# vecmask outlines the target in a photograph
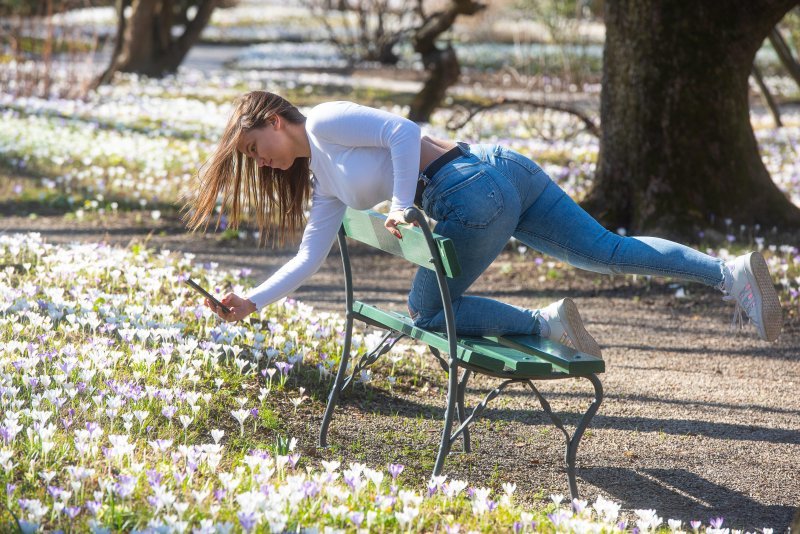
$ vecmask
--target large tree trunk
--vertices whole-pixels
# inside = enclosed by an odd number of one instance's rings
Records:
[[[416,122],[429,122],[431,114],[440,105],[446,94],[448,88],[457,82],[460,74],[460,68],[455,51],[450,45],[441,50],[436,44],[436,39],[444,32],[450,29],[459,15],[473,15],[486,8],[486,5],[472,0],[451,0],[450,4],[442,11],[432,14],[414,34],[412,40],[415,52],[420,54],[428,74],[422,89],[414,98],[410,106],[409,119]]]
[[[775,225],[787,229],[800,227],[800,212],[774,184],[761,160],[749,118],[748,81],[755,54],[767,34],[797,0],[760,0],[713,2],[680,2],[661,0],[606,0],[606,26],[601,103],[602,134],[597,181],[584,206],[610,228],[624,227],[635,233],[647,232],[676,237],[695,237],[698,230],[712,226],[712,220],[732,219],[736,224]]]
[[[195,3],[197,11],[193,19],[186,22],[184,31],[177,39],[172,36],[173,25],[186,19],[186,13],[176,13],[172,0],[133,0],[131,4],[131,15],[126,19],[120,14],[118,39],[110,65],[99,80],[99,84],[109,81],[114,72],[130,72],[156,77],[175,72],[192,46],[198,41],[203,30],[208,23],[218,0],[199,0]]]

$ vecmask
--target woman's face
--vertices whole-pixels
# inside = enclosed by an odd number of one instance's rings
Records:
[[[237,145],[238,150],[246,156],[254,159],[259,167],[266,166],[275,169],[287,170],[291,167],[297,156],[289,136],[285,127],[287,123],[281,116],[276,116],[273,123],[269,123],[261,128],[249,130],[242,134]]]

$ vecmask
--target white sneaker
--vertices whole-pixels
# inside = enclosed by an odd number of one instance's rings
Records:
[[[547,338],[570,346],[581,352],[602,358],[600,347],[594,338],[586,331],[576,305],[572,299],[565,298],[559,301],[555,302],[540,310],[540,318],[547,322],[550,332]]]
[[[734,312],[733,325],[738,321],[742,325],[742,310],[750,321],[756,328],[761,339],[773,342],[780,334],[783,322],[781,306],[766,262],[762,255],[757,251],[737,257],[727,264],[732,276],[732,286],[725,300],[736,300],[736,308]]]

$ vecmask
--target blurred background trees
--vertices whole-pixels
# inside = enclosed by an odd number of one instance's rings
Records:
[[[406,106],[409,118],[423,123],[435,119],[454,129],[478,120],[483,112],[528,110],[526,135],[551,140],[588,130],[600,143],[597,165],[589,178],[593,188],[583,204],[610,228],[692,237],[702,227],[724,219],[789,229],[800,227],[798,210],[774,184],[765,168],[751,124],[751,109],[760,93],[777,126],[781,124],[781,111],[800,104],[797,89],[800,85],[800,12],[796,0],[729,1],[682,6],[661,0],[338,0],[296,0],[288,9],[307,8],[293,33],[277,33],[266,46],[328,46],[344,59],[344,68],[320,62],[305,67],[241,66],[231,61],[224,68],[244,70],[307,70],[386,78],[388,84],[412,82],[415,89],[391,89],[384,100]],[[0,76],[3,92],[19,96],[72,97],[87,93],[91,81],[112,82],[117,71],[157,77],[176,72],[207,30],[221,31],[225,23],[211,24],[214,13],[224,14],[235,0],[0,0],[3,66]],[[283,7],[278,1],[243,0],[258,25],[269,21],[270,13]],[[317,87],[298,95],[306,105],[325,98],[331,91]],[[248,53],[263,43],[254,37],[228,45]],[[788,92],[774,89],[776,74],[796,85]],[[571,128],[553,128],[552,116],[571,116]],[[103,32],[87,22],[104,5]],[[776,60],[760,64],[755,55],[766,49]],[[359,99],[358,95],[336,93],[336,97]]]
[[[199,39],[210,18],[219,0],[116,0],[116,8],[118,15],[117,30],[114,48],[109,66],[98,79],[98,83],[107,83],[115,72],[130,72],[159,77],[176,71],[190,49]]]

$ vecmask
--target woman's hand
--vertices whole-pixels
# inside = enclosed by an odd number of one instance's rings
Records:
[[[405,220],[404,214],[404,210],[396,210],[388,213],[387,218],[384,225],[390,233],[392,233],[397,239],[402,239],[402,235],[397,226],[399,224],[412,224],[419,227],[419,224],[415,221],[411,223]]]
[[[219,301],[224,305],[229,308],[230,313],[226,314],[220,309],[207,299],[204,300],[204,304],[221,318],[226,321],[233,322],[240,320],[252,313],[256,311],[256,306],[252,301],[240,297],[233,293],[228,293]]]

